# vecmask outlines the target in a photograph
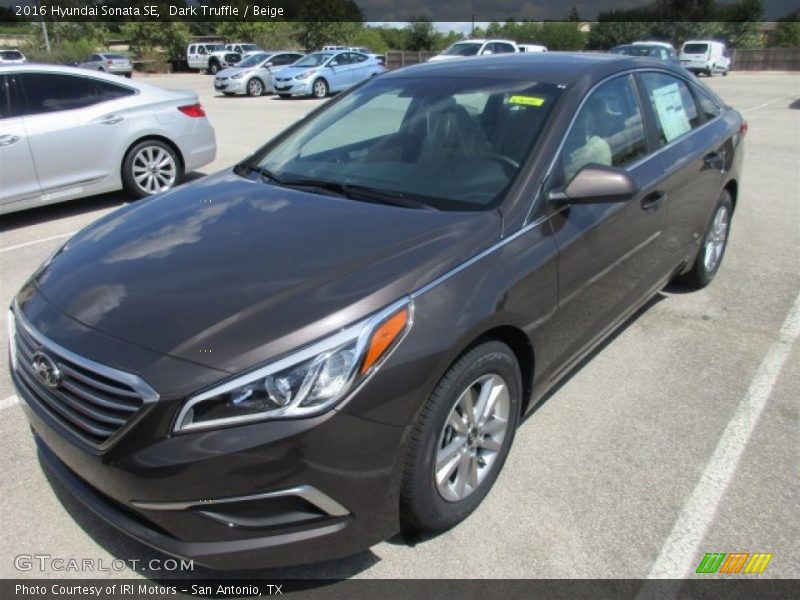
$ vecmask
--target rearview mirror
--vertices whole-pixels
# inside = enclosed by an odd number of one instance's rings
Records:
[[[597,164],[590,164],[583,167],[572,179],[563,190],[557,190],[550,193],[550,200],[563,200],[578,204],[621,202],[625,201],[638,191],[638,186],[628,173],[620,169]]]

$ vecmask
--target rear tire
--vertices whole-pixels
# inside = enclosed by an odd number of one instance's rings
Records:
[[[136,198],[140,198],[163,192],[179,184],[183,178],[183,171],[181,162],[175,150],[168,144],[159,140],[149,139],[135,144],[126,154],[122,167],[122,176],[125,189]]]
[[[521,373],[515,356],[507,345],[497,341],[488,341],[472,349],[453,364],[442,378],[412,426],[401,486],[401,519],[421,531],[437,532],[449,529],[469,516],[480,504],[490,490],[502,468],[512,443],[519,417],[522,395]]]
[[[730,231],[733,208],[733,203],[731,195],[727,190],[723,190],[706,231],[701,247],[690,270],[678,277],[677,281],[689,287],[696,289],[701,289],[707,286],[713,279],[718,271],[724,256]]]

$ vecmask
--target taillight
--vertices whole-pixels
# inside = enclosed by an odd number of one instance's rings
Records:
[[[107,60],[107,64],[108,66],[112,66],[113,64],[113,60]]]
[[[205,117],[206,114],[202,107],[200,103],[190,105],[182,106],[178,107],[178,110],[190,117],[195,118]]]
[[[739,130],[740,135],[744,136],[748,131],[748,123],[746,120],[742,120]]]

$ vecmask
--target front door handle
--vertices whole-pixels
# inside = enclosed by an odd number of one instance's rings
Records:
[[[725,159],[725,155],[724,151],[719,152],[712,152],[704,156],[704,164],[708,167],[717,170],[722,170],[724,163]]]
[[[667,195],[665,191],[654,191],[642,198],[640,205],[643,210],[649,210],[657,208],[663,201]]]
[[[0,135],[0,147],[5,146],[9,146],[17,142],[21,139],[19,136],[11,135]]]
[[[111,125],[121,122],[124,118],[123,116],[117,115],[110,115],[102,120],[101,122],[102,124]]]

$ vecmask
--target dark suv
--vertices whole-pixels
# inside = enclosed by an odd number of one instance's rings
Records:
[[[14,378],[45,464],[89,507],[131,536],[166,552],[225,569],[308,562],[355,553],[397,532],[402,521],[423,531],[442,531],[467,517],[486,496],[502,467],[521,418],[574,365],[672,278],[699,288],[709,283],[720,266],[738,193],[745,124],[740,115],[679,67],[617,55],[522,54],[422,65],[376,77],[316,110],[233,168],[111,213],[77,234],[37,270],[20,291],[9,314]]]

